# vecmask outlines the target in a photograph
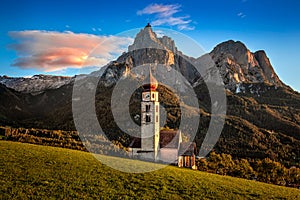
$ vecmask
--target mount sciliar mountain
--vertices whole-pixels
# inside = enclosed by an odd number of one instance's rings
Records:
[[[215,63],[221,74],[225,86],[227,99],[227,114],[224,127],[220,138],[214,148],[216,152],[228,153],[236,157],[252,159],[269,157],[288,166],[300,166],[300,94],[283,83],[276,74],[264,50],[251,53],[243,43],[230,40],[216,46],[209,54]],[[110,109],[112,92],[117,81],[123,76],[132,79],[138,78],[131,75],[131,70],[137,66],[148,63],[160,63],[171,67],[181,73],[192,86],[199,100],[200,108],[191,108],[196,114],[200,114],[200,122],[195,141],[199,147],[204,139],[211,117],[210,110],[211,104],[208,90],[202,79],[215,72],[208,70],[205,76],[201,76],[186,59],[196,63],[202,61],[206,57],[191,58],[178,51],[173,40],[165,35],[159,39],[150,27],[145,27],[137,35],[133,44],[129,46],[128,52],[123,54],[115,61],[108,64],[105,69],[80,77],[84,88],[85,77],[96,77],[101,75],[96,95],[96,108],[99,122],[102,128],[111,140],[118,140],[126,146],[131,142],[131,138],[120,130],[115,123]],[[22,89],[22,81],[15,79],[18,84],[14,84],[14,78],[1,77],[0,92],[0,123],[7,126],[52,129],[75,130],[72,114],[72,90],[75,78],[60,78],[60,84],[54,81],[55,86],[40,87],[36,90]],[[160,85],[158,89],[160,101],[167,111],[167,120],[165,125],[172,128],[178,128],[181,114],[177,97],[169,89]],[[139,88],[133,95],[130,102],[130,111],[133,119],[138,125],[140,121],[133,116],[138,116],[140,112],[140,92]],[[181,85],[179,90],[185,90],[185,86]],[[39,86],[47,82],[40,81]]]

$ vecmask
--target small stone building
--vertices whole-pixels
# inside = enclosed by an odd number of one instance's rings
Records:
[[[189,168],[193,169],[197,169],[196,164],[196,147],[196,143],[192,142],[182,142],[180,145],[180,147],[178,153],[178,166],[181,167]]]

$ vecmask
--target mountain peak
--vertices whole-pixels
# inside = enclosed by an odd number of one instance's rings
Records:
[[[251,56],[249,55],[250,51],[247,48],[242,42],[238,41],[228,40],[230,41],[223,42],[218,45],[214,48],[212,52],[214,57],[214,55],[223,56],[230,55],[240,64],[246,65],[249,60],[250,62]]]
[[[246,45],[240,41],[229,40],[224,42],[223,42],[219,44],[218,44],[216,48],[221,47],[225,48],[234,47],[238,48],[247,49]]]
[[[173,40],[169,37],[165,36],[161,37],[162,38],[157,37],[156,33],[152,30],[152,27],[149,22],[144,28],[145,29],[141,29],[139,33],[136,36],[134,40],[134,43],[128,47],[128,50],[129,52],[134,50],[147,48],[151,48],[167,50],[171,51],[174,53],[178,52],[177,51],[174,40]]]
[[[266,54],[264,50],[258,50],[260,51],[256,51],[254,54],[255,59],[257,60],[267,80],[272,84],[278,85],[282,85],[282,83],[277,75],[274,70],[271,64],[269,59]]]
[[[242,42],[238,41],[229,40],[220,44],[216,46],[210,54],[222,73],[223,78],[226,86],[231,90],[235,90],[237,86],[235,85],[242,83],[267,83],[273,85],[280,86],[284,86],[280,80],[274,70],[265,52],[261,50],[254,53],[251,52]]]

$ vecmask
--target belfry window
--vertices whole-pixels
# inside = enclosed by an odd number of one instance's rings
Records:
[[[151,122],[151,116],[150,115],[146,115],[146,122]]]
[[[146,112],[150,112],[151,108],[151,105],[146,105]]]

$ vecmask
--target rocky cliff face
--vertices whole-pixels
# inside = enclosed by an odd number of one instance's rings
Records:
[[[106,77],[110,85],[116,82],[120,76],[130,74],[130,70],[134,67],[148,63],[159,63],[173,68],[181,73],[191,84],[195,86],[201,81],[201,77],[199,73],[194,67],[193,65],[205,65],[209,63],[207,60],[214,62],[220,73],[226,88],[232,92],[244,92],[255,90],[248,88],[251,83],[256,84],[262,83],[279,87],[286,87],[284,85],[275,72],[264,50],[253,53],[242,43],[238,41],[236,42],[231,40],[218,45],[208,54],[196,59],[187,56],[178,50],[173,40],[166,36],[159,38],[151,28],[151,26],[147,26],[137,34],[133,44],[128,47],[128,52],[119,57],[112,65],[107,68]],[[203,78],[210,79],[214,79],[215,67],[208,70],[204,69],[201,72]],[[117,65],[118,69],[113,68]],[[124,68],[119,66],[123,64]],[[113,80],[109,77],[114,77]],[[259,91],[253,91],[257,93]]]
[[[236,91],[241,84],[254,83],[264,83],[277,86],[282,86],[284,85],[278,77],[275,72],[267,56],[264,51],[258,51],[254,53],[250,52],[244,44],[238,41],[237,42],[230,40],[231,41],[224,42],[216,46],[210,54],[212,58],[215,62],[220,71],[223,78],[224,83],[228,89],[232,91]]]
[[[266,54],[263,50],[261,50],[254,53],[254,56],[262,70],[267,81],[272,84],[279,86],[283,86],[283,84],[275,72],[269,60],[269,59]]]
[[[194,81],[195,77],[199,78],[199,75],[189,62],[183,58],[188,58],[184,55],[179,51],[178,51],[174,41],[170,38],[166,36],[161,37],[157,37],[156,33],[152,30],[150,26],[147,26],[139,32],[136,36],[133,44],[128,47],[128,52],[120,56],[117,60],[106,66],[108,68],[103,73],[102,80],[106,86],[111,86],[118,81],[120,77],[124,75],[129,76],[132,68],[140,66],[146,64],[152,64],[152,63],[165,65],[168,71],[173,68],[182,73],[190,82]],[[180,89],[183,90],[185,89],[185,85],[179,85]],[[184,81],[178,81],[182,83]]]
[[[248,87],[252,84],[263,83],[278,87],[282,87],[286,86],[281,81],[275,72],[265,52],[259,51],[253,53],[242,43],[238,41],[236,42],[231,40],[220,44],[215,47],[212,52],[197,59],[186,56],[177,49],[174,40],[167,36],[159,37],[154,33],[151,26],[147,26],[136,35],[133,45],[128,46],[128,52],[120,56],[117,60],[110,63],[105,67],[97,72],[90,74],[96,76],[102,75],[102,80],[106,86],[111,86],[117,82],[121,76],[129,76],[132,68],[149,63],[156,63],[165,65],[169,68],[173,68],[181,73],[192,85],[196,86],[201,78],[200,73],[192,66],[200,63],[206,65],[207,58],[212,59],[215,63],[220,73],[226,88],[232,92],[245,92],[254,90]],[[20,78],[0,77],[0,82],[8,87],[20,92],[39,92],[48,89],[55,89],[70,83],[74,78],[69,77],[55,76],[37,75],[30,78]],[[213,68],[211,71],[202,69],[201,73],[204,78],[215,79]],[[182,86],[181,90],[185,90],[184,86]],[[258,93],[257,90],[252,92]]]
[[[150,63],[155,63],[164,64],[170,66],[175,64],[175,54],[179,53],[176,46],[174,41],[170,38],[166,36],[160,37],[162,38],[157,37],[156,33],[152,30],[151,26],[147,26],[139,32],[136,36],[133,44],[128,47],[128,53],[121,56],[117,59],[117,62],[126,62],[127,67],[134,67],[145,64]]]
[[[133,51],[138,49],[149,48],[162,49],[173,52],[173,53],[177,53],[177,49],[175,45],[175,43],[170,37],[164,36],[160,38],[157,37],[156,33],[152,30],[151,26],[147,26],[139,32],[136,36],[133,44],[128,47],[128,52]]]

